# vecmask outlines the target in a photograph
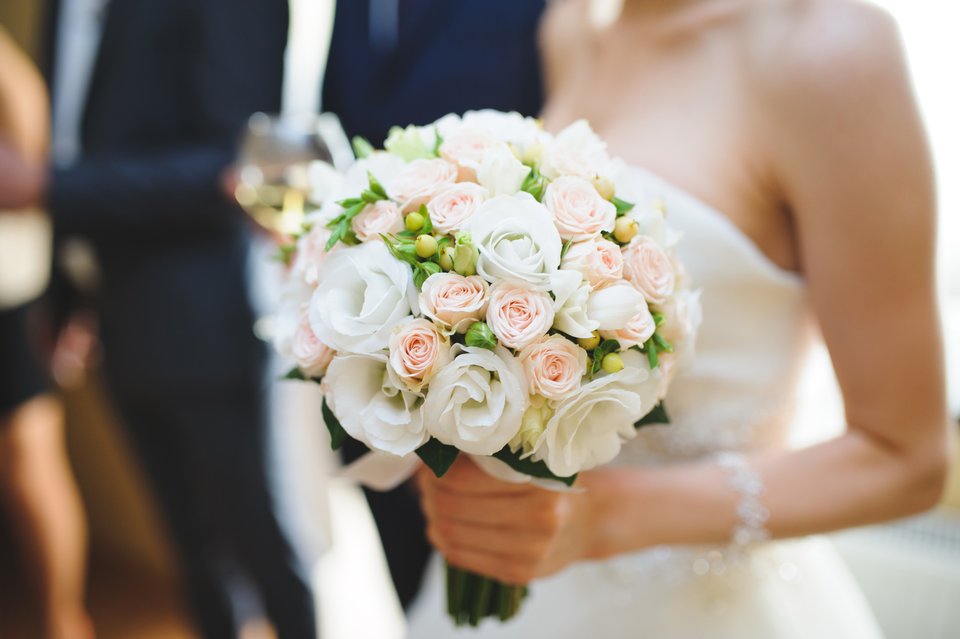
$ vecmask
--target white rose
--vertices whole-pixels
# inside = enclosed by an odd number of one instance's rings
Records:
[[[454,446],[467,453],[478,455],[493,455],[509,443],[518,432],[529,401],[526,382],[520,365],[506,348],[498,346],[496,351],[457,345],[453,349],[454,359],[434,376],[423,407],[424,420],[431,435],[443,443]]]
[[[600,331],[614,331],[622,329],[647,306],[642,294],[629,284],[625,282],[620,282],[591,292],[587,302],[587,314],[590,319],[596,322]]]
[[[533,459],[542,459],[553,473],[562,477],[572,475],[611,461],[619,454],[623,441],[633,438],[636,434],[634,423],[654,407],[658,383],[647,383],[651,375],[638,360],[643,358],[639,353],[627,351],[622,354],[626,362],[633,364],[616,373],[599,377],[581,386],[579,391],[554,404],[554,414],[547,423],[543,436],[538,440]]]
[[[561,176],[578,176],[589,180],[600,174],[610,162],[606,149],[606,145],[592,130],[586,120],[578,120],[558,133],[555,137],[545,148],[542,161],[541,172],[550,179],[555,179]]]
[[[276,310],[272,318],[272,338],[274,347],[282,356],[291,360],[295,359],[292,346],[304,312],[308,307],[314,289],[298,278],[292,277],[286,281],[281,289]]]
[[[421,406],[422,395],[408,390],[387,365],[387,356],[380,354],[343,354],[335,357],[329,366],[325,378],[326,400],[330,408],[348,434],[375,450],[402,456],[414,451],[428,439]]]
[[[623,249],[624,265],[624,277],[640,290],[648,302],[652,304],[663,304],[673,292],[675,284],[675,273],[673,264],[668,255],[655,240],[646,236],[639,236]]]
[[[444,234],[456,232],[471,217],[476,213],[480,206],[488,198],[488,193],[484,187],[468,182],[448,186],[441,190],[426,204],[435,231]]]
[[[324,204],[324,209],[328,209],[327,202],[334,206],[332,211],[323,216],[327,221],[341,212],[343,208],[332,204],[338,201],[359,196],[364,189],[368,188],[369,184],[368,172],[373,174],[376,179],[383,185],[387,185],[403,170],[406,165],[404,161],[398,157],[378,150],[367,157],[357,161],[348,168],[341,183],[330,191],[329,199]]]
[[[592,286],[597,287],[614,283],[622,279],[623,275],[623,257],[620,247],[616,244],[607,240],[590,240],[592,241],[574,243],[567,250],[561,262],[561,268],[579,271]]]
[[[486,188],[492,196],[505,195],[512,195],[520,191],[524,181],[530,171],[530,167],[523,164],[506,145],[492,147],[486,152],[476,170],[477,182]]]
[[[340,250],[330,255],[321,268],[317,287],[310,304],[310,323],[318,339],[338,351],[367,353],[381,350],[387,347],[393,329],[408,317],[419,312],[416,290],[409,265],[394,258],[382,242],[371,242]]]
[[[543,145],[550,137],[542,128],[538,120],[523,116],[516,112],[506,112],[487,110],[469,111],[465,113],[462,120],[463,126],[483,131],[492,136],[510,145],[523,158],[531,157],[539,152]]]
[[[599,325],[596,321],[590,318],[587,313],[587,307],[591,291],[591,287],[589,283],[583,281],[582,275],[577,271],[560,269],[553,278],[552,291],[555,297],[554,304],[555,311],[554,328],[576,338],[590,338]]]
[[[591,182],[577,176],[564,176],[556,179],[547,186],[543,200],[544,204],[552,214],[560,235],[563,239],[577,242],[597,238],[603,231],[612,232],[616,221],[616,207],[610,202],[601,197]]]
[[[485,132],[467,127],[461,127],[443,140],[439,149],[442,158],[457,165],[459,169],[458,180],[477,182],[477,171],[488,154],[505,150],[510,151],[504,143]]]
[[[559,267],[562,243],[549,212],[528,193],[519,193],[512,196],[500,196],[487,201],[478,210],[462,227],[462,231],[471,234],[473,242],[478,248],[477,272],[489,282],[504,280],[525,285],[538,290],[549,290],[550,280]]]

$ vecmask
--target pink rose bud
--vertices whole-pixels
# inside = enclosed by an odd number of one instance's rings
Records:
[[[543,203],[553,215],[557,229],[564,240],[582,241],[595,238],[605,231],[609,232],[613,230],[616,222],[616,206],[601,197],[591,182],[583,178],[572,176],[558,178],[549,184],[544,195]]]
[[[478,276],[465,277],[455,273],[438,273],[426,279],[421,289],[419,300],[422,314],[431,319],[445,331],[465,332],[473,322],[479,321],[484,317],[487,306],[487,283]]]
[[[442,188],[426,205],[435,231],[443,234],[454,233],[470,218],[487,198],[487,193],[486,189],[477,184],[467,182],[452,185]]]
[[[529,384],[531,394],[551,399],[560,400],[577,391],[580,387],[582,377],[586,372],[587,352],[566,338],[557,335],[547,337],[526,347],[520,352],[518,357]]]
[[[652,315],[648,307],[644,304],[641,311],[636,315],[622,328],[618,330],[608,331],[599,331],[604,338],[616,340],[620,343],[621,349],[626,349],[635,345],[641,346],[651,338],[656,330],[656,324]]]
[[[300,369],[306,377],[318,378],[324,374],[334,355],[334,350],[330,348],[319,340],[310,326],[307,313],[303,312],[293,338],[292,347],[292,353]]]
[[[442,159],[418,159],[411,162],[393,178],[387,191],[395,200],[401,203],[401,210],[405,212],[414,211],[427,202],[442,189],[456,182],[458,175],[457,166]]]
[[[451,346],[448,338],[442,335],[433,323],[425,319],[414,319],[398,326],[392,333],[389,343],[389,363],[392,369],[411,390],[419,392],[441,368],[451,361]]]
[[[404,222],[401,212],[393,202],[386,200],[381,200],[367,206],[352,220],[352,228],[358,239],[363,242],[381,239],[381,234],[393,234],[404,230]]]
[[[623,276],[623,257],[620,247],[616,244],[607,240],[600,239],[574,243],[568,249],[561,263],[561,268],[579,271],[593,287],[600,287],[621,280]]]
[[[489,302],[486,315],[487,323],[502,344],[510,348],[521,349],[543,337],[552,326],[554,318],[553,302],[547,293],[528,289],[503,281],[491,287]]]
[[[663,304],[674,291],[675,279],[675,272],[670,258],[655,240],[647,236],[639,236],[623,249],[624,265],[624,277],[634,285],[644,296],[648,303],[655,304]]]

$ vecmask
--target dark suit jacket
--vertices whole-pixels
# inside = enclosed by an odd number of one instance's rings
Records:
[[[340,0],[337,4],[335,23],[323,91],[323,109],[338,114],[348,135],[361,135],[380,147],[391,125],[426,124],[448,113],[487,108],[538,115],[544,98],[536,31],[546,0],[399,0],[399,33],[395,49],[370,38],[370,2],[366,0]]]
[[[77,235],[89,239],[96,248],[103,272],[102,330],[108,369],[119,382],[143,389],[178,388],[250,380],[259,375],[262,348],[252,334],[252,314],[245,288],[247,233],[242,213],[220,191],[217,178],[232,160],[239,135],[252,112],[279,110],[288,15],[287,0],[114,0],[108,6],[101,45],[82,118],[82,158],[72,167],[53,171],[47,198],[58,237]]]

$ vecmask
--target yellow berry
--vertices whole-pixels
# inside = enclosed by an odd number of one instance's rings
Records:
[[[600,345],[601,339],[598,332],[594,331],[591,337],[587,338],[579,338],[578,343],[584,350],[591,351]]]
[[[619,353],[610,353],[605,355],[601,363],[601,366],[604,371],[608,373],[615,373],[621,371],[624,367],[623,361]]]
[[[438,247],[437,240],[432,235],[426,234],[422,234],[417,237],[415,243],[415,251],[420,258],[426,259],[431,257],[436,254]]]
[[[637,222],[633,219],[624,216],[616,219],[613,234],[616,240],[623,244],[629,243],[639,232]]]
[[[415,232],[421,229],[425,222],[424,217],[418,212],[415,211],[408,214],[405,218],[405,227],[408,231]]]
[[[455,249],[451,246],[447,246],[441,251],[438,262],[441,268],[445,271],[451,271],[454,267],[454,261]]]
[[[603,199],[610,200],[614,197],[615,191],[615,185],[610,179],[602,176],[597,176],[593,178],[593,184],[598,193]]]

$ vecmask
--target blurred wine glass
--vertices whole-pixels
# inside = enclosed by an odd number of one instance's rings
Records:
[[[286,236],[294,235],[301,230],[305,216],[322,204],[315,191],[312,177],[318,171],[342,169],[354,159],[349,144],[336,116],[331,114],[309,115],[272,115],[257,113],[250,117],[241,145],[238,160],[237,182],[234,193],[236,199],[253,220],[271,233]]]

